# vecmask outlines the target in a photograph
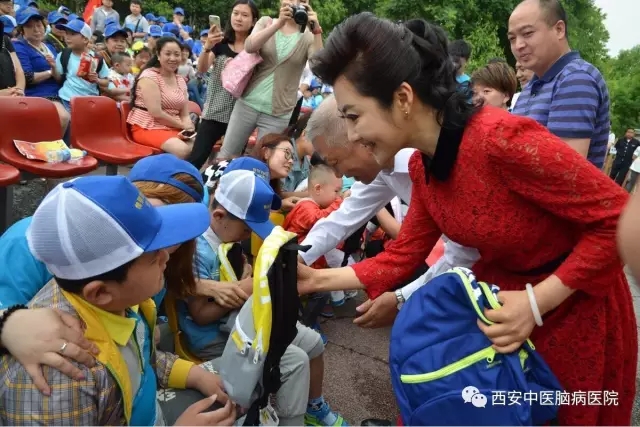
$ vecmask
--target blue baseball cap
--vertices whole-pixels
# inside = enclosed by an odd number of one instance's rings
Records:
[[[67,18],[59,12],[53,11],[48,14],[47,19],[47,20],[50,25],[55,25],[63,22],[65,23],[67,22]]]
[[[182,28],[184,31],[190,34],[193,30],[189,25],[183,25]]]
[[[162,24],[166,24],[168,21],[166,17],[162,16],[158,17],[157,18],[157,22],[158,22]]]
[[[84,23],[84,19],[82,19],[77,15],[73,13],[69,14],[67,18],[69,20],[67,21],[76,20],[82,20]]]
[[[208,29],[204,29],[206,30],[202,30],[200,33],[200,37],[207,36],[209,31]]]
[[[185,15],[184,9],[181,7],[177,7],[173,9],[173,14]]]
[[[36,8],[30,7],[22,8],[17,12],[16,17],[16,22],[18,26],[25,25],[29,21],[33,19],[44,20],[44,18]]]
[[[104,35],[105,39],[113,38],[114,37],[120,35],[126,38],[128,35],[127,31],[123,28],[115,24],[108,24],[110,25],[106,25],[104,31]]]
[[[71,20],[64,24],[60,24],[56,25],[56,28],[63,30],[81,34],[81,35],[89,40],[92,36],[92,32],[90,27],[85,22],[78,19],[74,19],[76,20]]]
[[[104,23],[105,27],[109,25],[114,25],[119,26],[119,22],[118,19],[112,16],[107,18],[106,19]]]
[[[1,17],[0,15],[0,20],[4,25],[4,33],[8,35],[17,27],[17,24],[15,18],[9,15],[2,15]]]
[[[154,23],[157,19],[153,13],[148,13],[145,15],[145,19],[148,21],[154,21]]]
[[[197,202],[202,202],[204,196],[186,184],[174,178],[176,174],[184,173],[189,175],[204,188],[204,183],[201,175],[197,168],[190,163],[177,157],[173,154],[165,153],[146,157],[138,161],[130,171],[129,178],[132,182],[141,181],[147,181],[171,185],[181,190],[189,195]]]
[[[148,35],[152,37],[162,37],[162,30],[160,26],[156,25],[150,25],[148,31]]]
[[[244,221],[249,228],[264,241],[275,227],[270,220],[271,210],[278,210],[281,206],[281,200],[266,181],[252,172],[244,170],[236,170],[222,174],[213,198],[232,215]]]
[[[162,31],[164,32],[168,32],[172,33],[177,36],[179,35],[180,28],[176,25],[173,23],[168,23],[164,25],[163,24]]]
[[[46,265],[56,277],[72,280],[82,280],[100,275],[131,262],[143,254],[174,246],[196,238],[208,229],[210,221],[208,209],[201,203],[182,203],[155,208],[133,183],[125,176],[89,176],[62,183],[46,196],[33,215],[31,224],[27,231],[27,241],[32,254]]]
[[[213,188],[223,174],[236,170],[241,170],[250,171],[267,182],[269,182],[269,178],[270,174],[268,166],[263,162],[251,157],[241,157],[231,160],[224,160],[220,161],[216,164],[209,166],[203,173],[203,179],[207,188]],[[205,198],[204,203],[208,205],[208,190],[205,194]]]
[[[174,33],[170,32],[162,32],[162,37],[168,37],[173,38],[177,40],[178,38]]]

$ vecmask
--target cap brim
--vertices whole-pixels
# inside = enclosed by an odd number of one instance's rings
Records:
[[[125,38],[129,36],[128,35],[127,31],[123,29],[118,29],[120,30],[115,31],[109,35],[105,35],[105,39],[113,38],[114,37],[119,34],[125,37]]]
[[[146,249],[146,252],[150,252],[181,244],[196,238],[205,232],[210,224],[210,218],[207,206],[201,203],[182,203],[178,204],[156,207],[157,211],[162,219],[162,224],[156,236]]]
[[[271,233],[275,226],[270,220],[261,223],[245,220],[246,225],[257,235],[264,241]]]

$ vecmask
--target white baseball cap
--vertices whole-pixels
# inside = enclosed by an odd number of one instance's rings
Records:
[[[271,211],[280,209],[281,201],[266,180],[247,170],[234,170],[225,173],[221,176],[214,197],[221,206],[231,214],[245,222],[262,240],[267,238],[275,226],[269,219]]]

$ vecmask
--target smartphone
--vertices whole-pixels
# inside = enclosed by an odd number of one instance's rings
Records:
[[[196,136],[196,132],[187,130],[183,130],[178,134],[184,136],[185,138],[192,139]]]
[[[216,15],[209,15],[209,23],[210,27],[216,26],[220,31],[222,30],[221,25],[220,17]]]

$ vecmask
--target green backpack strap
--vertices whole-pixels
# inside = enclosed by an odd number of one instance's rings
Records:
[[[68,69],[68,65],[70,58],[72,52],[70,48],[64,48],[61,53],[60,61],[61,63],[62,69],[61,84],[64,84],[67,75]]]

